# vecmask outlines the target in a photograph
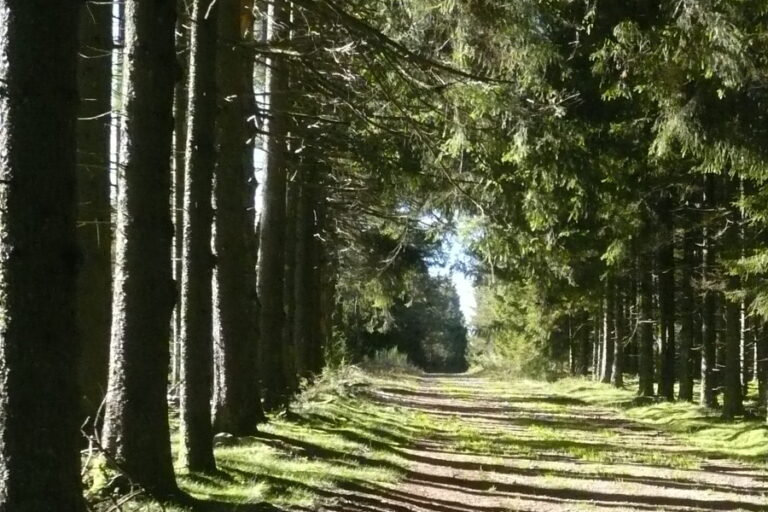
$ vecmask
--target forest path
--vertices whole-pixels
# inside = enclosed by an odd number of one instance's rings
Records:
[[[514,511],[536,512],[575,511],[768,511],[768,473],[763,467],[721,458],[718,454],[691,447],[650,426],[626,419],[618,409],[590,404],[552,385],[530,381],[508,382],[468,375],[433,375],[409,379],[377,379],[372,386],[361,391],[366,401],[403,418],[404,425],[418,417],[424,435],[419,440],[391,434],[392,430],[382,430],[376,449],[385,449],[403,463],[400,483],[342,482],[339,489],[325,495],[324,504],[319,510],[327,512],[453,512],[468,511],[491,512]]]

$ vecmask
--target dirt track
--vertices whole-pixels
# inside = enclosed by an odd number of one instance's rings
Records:
[[[452,426],[408,445],[394,444],[390,448],[408,462],[404,480],[397,486],[356,486],[336,495],[321,510],[329,512],[450,512],[469,511],[492,512],[512,511],[541,512],[608,511],[768,511],[768,473],[739,462],[712,459],[679,443],[655,429],[618,418],[615,411],[594,406],[535,387],[509,388],[509,393],[488,392],[493,383],[478,377],[438,375],[422,378],[418,390],[394,384],[371,390],[370,400],[423,412]]]

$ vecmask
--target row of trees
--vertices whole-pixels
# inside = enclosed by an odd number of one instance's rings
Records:
[[[252,433],[267,411],[285,407],[301,382],[322,370],[324,350],[335,331],[360,338],[402,325],[346,327],[351,301],[381,297],[379,315],[406,318],[409,306],[416,302],[435,324],[445,316],[428,306],[435,300],[450,310],[451,353],[440,349],[442,338],[421,343],[438,355],[439,365],[461,368],[466,340],[455,294],[448,282],[428,276],[429,255],[418,255],[419,280],[411,289],[356,290],[355,279],[383,283],[388,269],[413,256],[407,246],[437,229],[421,225],[424,215],[443,208],[450,226],[450,181],[423,170],[423,148],[436,149],[437,135],[450,115],[441,96],[450,79],[465,82],[476,78],[434,58],[410,22],[409,13],[386,2],[287,1],[255,2],[247,0],[126,2],[0,2],[0,80],[0,166],[2,177],[0,300],[0,511],[83,511],[79,451],[83,421],[110,463],[132,483],[159,497],[180,497],[174,473],[168,396],[179,397],[181,460],[189,471],[214,471],[213,433],[223,431],[238,435]],[[383,250],[370,242],[384,228],[394,243]],[[255,168],[262,167],[262,206],[257,203]]]
[[[568,362],[573,373],[593,372],[598,379],[622,387],[625,371],[638,374],[638,394],[666,399],[697,400],[705,407],[716,407],[722,398],[722,415],[728,419],[742,414],[748,382],[758,379],[762,407],[766,398],[765,261],[765,220],[764,183],[768,160],[764,149],[765,85],[764,39],[766,7],[759,2],[694,1],[570,6],[556,2],[536,8],[520,19],[547,20],[545,30],[530,31],[515,48],[525,48],[533,63],[509,71],[526,77],[522,88],[540,108],[526,120],[511,122],[504,135],[490,143],[474,140],[469,145],[491,192],[483,196],[497,207],[478,224],[471,242],[484,274],[478,330],[485,340],[500,334],[524,344],[517,334],[528,333],[536,339],[530,353],[550,362]],[[513,320],[498,317],[499,310],[522,313]],[[516,295],[500,297],[503,289],[516,291]]]

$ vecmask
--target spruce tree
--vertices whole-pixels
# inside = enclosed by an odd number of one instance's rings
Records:
[[[28,0],[22,2],[2,0],[0,4],[0,79],[3,88],[0,97],[0,192],[0,251],[3,255],[0,265],[0,413],[0,512],[84,512],[80,475],[79,426],[81,419],[77,387],[77,369],[80,342],[77,332],[77,292],[78,251],[76,229],[76,122],[78,110],[77,74],[79,2]]]

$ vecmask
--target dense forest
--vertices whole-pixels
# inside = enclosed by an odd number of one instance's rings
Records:
[[[119,510],[133,494],[205,509],[179,482],[179,475],[217,475],[216,438],[250,438],[295,415],[291,405],[326,374],[390,358],[415,371],[438,373],[495,372],[505,379],[577,377],[637,393],[637,403],[691,402],[725,421],[765,423],[768,380],[768,3],[762,0],[681,0],[612,2],[593,0],[62,0],[0,1],[0,512]],[[473,318],[465,318],[452,274],[471,276],[478,304]],[[111,476],[94,499],[93,467]],[[336,510],[407,510],[359,507]]]

